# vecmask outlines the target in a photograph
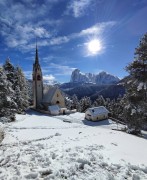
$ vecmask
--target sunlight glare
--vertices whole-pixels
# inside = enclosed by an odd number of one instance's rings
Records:
[[[88,49],[91,54],[99,54],[97,53],[101,52],[102,48],[102,45],[100,40],[96,39],[93,39],[95,40],[90,40],[92,41],[88,42]]]

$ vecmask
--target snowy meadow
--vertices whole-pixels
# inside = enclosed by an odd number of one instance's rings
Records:
[[[44,115],[30,110],[26,115],[17,115],[15,122],[3,125],[5,135],[0,147],[0,179],[4,180],[5,179],[53,179],[58,180],[58,179],[81,180],[85,179],[90,180],[103,180],[107,179],[111,180],[116,179],[124,179],[143,180],[147,179],[147,140],[143,138],[127,134],[121,131],[111,130],[114,129],[121,128],[123,125],[118,125],[114,122],[110,120],[106,120],[98,122],[91,122],[84,119],[84,113],[76,113],[69,115],[55,116],[53,117]]]

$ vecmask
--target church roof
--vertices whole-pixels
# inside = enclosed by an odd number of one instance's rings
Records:
[[[45,88],[42,102],[45,102],[50,103],[51,102],[54,95],[57,89],[57,87],[51,87],[49,88]]]

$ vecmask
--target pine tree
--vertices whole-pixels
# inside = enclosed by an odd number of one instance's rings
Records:
[[[72,100],[68,97],[66,95],[65,100],[65,105],[67,108],[67,109],[71,110],[72,104]]]
[[[15,68],[11,63],[9,58],[8,58],[3,66],[3,68],[6,74],[7,78],[8,81],[11,82],[13,90],[14,88],[15,90],[15,84],[14,86],[15,80]]]
[[[16,113],[20,113],[27,109],[27,108],[29,104],[28,99],[29,101],[28,92],[28,85],[27,85],[25,77],[21,69],[21,68],[18,67],[16,68],[11,64],[10,59],[9,60],[8,58],[3,66],[5,72],[7,77],[7,80],[12,84],[12,88],[14,93],[13,94],[13,98],[17,106],[16,107],[15,111]]]
[[[125,98],[125,101],[126,105],[124,109],[124,115],[127,121],[129,127],[135,129],[136,132],[140,132],[139,131],[142,127],[142,126],[145,121],[147,122],[147,110],[146,112],[147,106],[147,33],[146,33],[141,40],[138,47],[136,48],[135,52],[135,56],[134,61],[127,66],[126,69],[129,73],[130,75],[129,82],[128,80],[125,86],[127,91]]]
[[[86,110],[87,109],[91,107],[91,101],[90,97],[84,97],[80,100],[80,104],[81,112],[85,112]]]
[[[126,67],[126,69],[130,74],[133,77],[138,81],[143,82],[146,84],[147,82],[147,32],[142,38],[140,41],[139,45],[135,50],[135,57],[133,62]]]
[[[17,111],[17,112],[21,112],[27,109],[29,105],[28,98],[29,100],[28,94],[28,90],[26,80],[22,71],[20,67],[17,67],[15,71],[15,88],[16,102],[19,108]]]
[[[77,109],[77,106],[79,102],[78,97],[74,94],[72,97],[72,109]]]
[[[14,110],[16,107],[16,103],[14,101],[13,94],[14,96],[14,91],[13,91],[11,83],[7,80],[7,77],[3,69],[3,68],[0,67],[0,116],[2,117],[4,116],[9,118],[7,119],[14,120],[15,118],[14,114]]]
[[[101,106],[105,106],[106,103],[105,100],[101,94],[99,97],[98,95],[98,98],[94,101],[93,105],[94,107]]]

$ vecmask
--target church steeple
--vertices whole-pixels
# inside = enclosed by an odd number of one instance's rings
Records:
[[[36,42],[36,49],[35,60],[35,64],[39,64],[39,60],[38,53],[37,40]]]
[[[42,72],[39,62],[38,49],[37,44],[37,40],[36,42],[36,46],[35,59],[35,63],[33,65],[33,103],[35,108],[39,108],[42,101],[43,95],[43,81]]]

